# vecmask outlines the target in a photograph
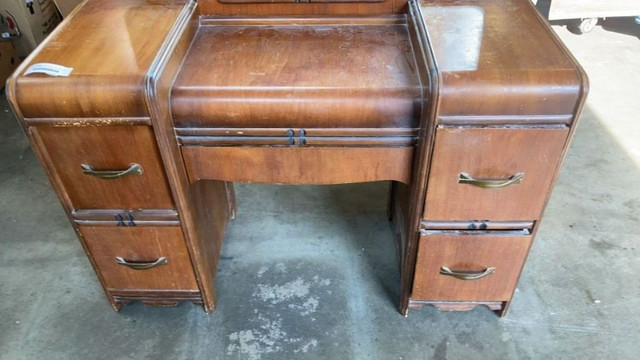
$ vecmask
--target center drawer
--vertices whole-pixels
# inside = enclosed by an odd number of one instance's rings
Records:
[[[81,226],[80,231],[89,250],[90,255],[97,267],[96,271],[101,275],[107,289],[112,290],[198,290],[194,272],[180,227],[95,227]]]
[[[316,147],[294,146],[288,147],[242,146],[182,146],[182,153],[190,180],[194,182],[198,180],[221,180],[231,182],[292,184],[334,184],[392,180],[408,184],[410,180],[413,155],[413,147]]]
[[[491,232],[468,234],[461,234],[457,232],[434,232],[423,231],[420,240],[412,294],[411,298],[416,300],[437,301],[508,301],[511,297],[526,258],[531,241],[531,235],[525,235],[526,231]]]
[[[54,175],[60,180],[65,196],[61,197],[73,209],[170,209],[174,206],[152,129],[147,126],[90,126],[68,127],[41,126],[30,128],[47,163],[52,164]]]
[[[568,135],[568,128],[473,128],[441,127],[437,130],[423,218],[434,221],[467,221],[474,220],[511,221],[534,220],[539,218],[551,187]]]

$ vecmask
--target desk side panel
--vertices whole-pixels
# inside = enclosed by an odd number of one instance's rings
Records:
[[[229,204],[230,195],[227,184],[223,182],[200,182],[190,185],[178,144],[170,111],[170,94],[176,76],[184,61],[185,56],[193,42],[198,26],[198,14],[195,1],[191,0],[156,58],[146,79],[146,101],[154,129],[156,138],[165,167],[180,219],[183,232],[202,298],[205,312],[212,312],[215,308],[216,295],[214,280],[225,230],[232,208]]]

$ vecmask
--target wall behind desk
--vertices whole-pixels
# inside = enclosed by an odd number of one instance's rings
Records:
[[[76,6],[80,4],[83,0],[54,0],[55,3],[59,11],[63,18],[67,16]]]
[[[61,21],[61,17],[53,0],[34,0],[31,2],[23,0],[2,0],[0,3],[0,12],[4,18],[10,17],[15,21],[21,34],[19,38],[13,40],[16,49],[20,57],[26,57],[48,34],[52,32]]]
[[[6,80],[13,72],[19,63],[19,59],[16,51],[12,43],[7,41],[0,41],[0,89],[4,87]]]

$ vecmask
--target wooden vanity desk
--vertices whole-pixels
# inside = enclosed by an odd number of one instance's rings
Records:
[[[587,76],[528,0],[304,0],[87,0],[24,62],[7,83],[7,96],[55,189],[113,307],[137,301],[152,305],[173,305],[186,300],[202,305],[207,313],[214,310],[216,295],[214,278],[227,224],[236,212],[232,182],[294,184],[334,184],[390,180],[389,213],[394,225],[401,272],[399,310],[406,316],[409,309],[431,304],[442,310],[468,310],[480,304],[505,315],[555,179],[583,105],[587,89]],[[51,63],[63,67],[29,70],[34,64]]]

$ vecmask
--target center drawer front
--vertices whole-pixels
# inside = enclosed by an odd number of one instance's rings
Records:
[[[532,237],[528,235],[518,235],[514,232],[461,235],[454,232],[435,232],[421,236],[420,240],[412,294],[412,299],[430,301],[508,301],[511,297],[528,252]],[[453,272],[479,275],[493,267],[495,271],[478,279],[462,280],[450,275],[441,274],[443,266]]]
[[[58,127],[41,126],[30,128],[40,146],[44,148],[43,153],[48,163],[52,164],[71,203],[72,209],[165,209],[174,207],[152,129],[147,126]],[[112,179],[105,179],[87,174],[83,171],[83,164],[97,171],[119,171],[131,168],[132,164],[138,164],[142,170],[141,174],[131,174]]]
[[[231,146],[227,147],[205,146],[183,146],[182,153],[190,180],[194,182],[203,179],[236,182],[290,184],[334,184],[392,180],[408,184],[410,180],[413,151],[413,147],[298,147],[249,147]]]
[[[568,129],[564,128],[515,129],[505,128],[448,128],[442,127],[437,130],[434,150],[427,191],[424,218],[435,221],[457,221],[480,220],[503,221],[535,220],[539,218],[548,193],[568,135]],[[488,182],[494,185],[502,183],[505,187],[485,188],[469,183],[475,180]],[[510,180],[514,180],[519,173],[522,177],[521,182],[506,183]],[[460,178],[466,175],[466,182]]]
[[[91,227],[81,226],[80,231],[85,241],[90,253],[105,283],[105,287],[111,291],[116,290],[185,290],[198,291],[194,273],[180,227],[135,227],[131,228],[113,227]],[[134,266],[157,263],[158,265],[145,269],[135,269],[120,263],[117,257]]]

